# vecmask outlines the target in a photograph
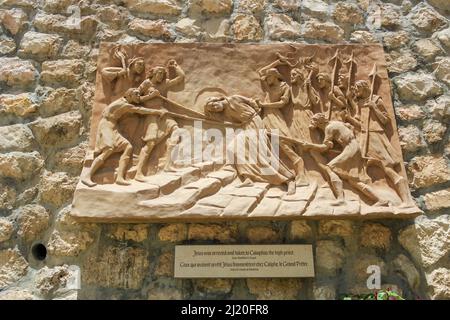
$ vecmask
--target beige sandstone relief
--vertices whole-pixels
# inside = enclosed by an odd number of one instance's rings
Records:
[[[156,221],[160,220],[282,219],[338,217],[363,218],[409,217],[421,213],[412,199],[408,186],[399,143],[383,49],[379,45],[215,44],[145,44],[121,46],[103,43],[99,57],[95,100],[92,114],[90,147],[74,197],[72,215],[83,220],[118,222]]]

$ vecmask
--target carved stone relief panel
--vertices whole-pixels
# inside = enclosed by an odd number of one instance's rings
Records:
[[[121,46],[107,43],[102,45],[99,57],[95,97],[91,123],[90,146],[73,202],[72,215],[81,220],[119,222],[190,220],[333,218],[349,217],[354,218],[410,217],[421,213],[411,198],[400,149],[383,49],[379,45],[227,44],[145,44]]]

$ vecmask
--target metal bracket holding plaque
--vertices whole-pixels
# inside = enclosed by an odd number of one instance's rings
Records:
[[[271,278],[284,277],[289,278],[302,277],[314,277],[314,267],[313,260],[312,245],[183,245],[175,247],[175,255],[174,278]]]
[[[421,213],[410,195],[398,137],[383,49],[380,45],[241,44],[169,43],[120,45],[105,42],[100,49],[89,146],[80,180],[76,188],[71,214],[81,221],[114,222],[193,221],[198,220],[215,221],[237,219],[370,218],[386,218],[413,217]]]

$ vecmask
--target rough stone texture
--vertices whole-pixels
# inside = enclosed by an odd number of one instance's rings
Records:
[[[57,266],[53,268],[43,267],[45,268],[40,269],[35,279],[36,287],[40,294],[46,297],[53,294],[58,290],[66,286],[67,282],[67,278],[71,275],[67,265],[62,266]]]
[[[174,271],[174,254],[171,252],[164,252],[159,256],[157,264],[155,270],[154,274],[157,276],[162,277],[173,277]]]
[[[114,229],[110,234],[111,237],[117,240],[124,241],[130,240],[133,241],[137,242],[141,242],[147,239],[148,237],[148,229],[146,225],[118,225],[113,228]]]
[[[18,230],[17,234],[21,237],[26,241],[29,242],[38,238],[39,235],[48,227],[49,221],[49,214],[47,210],[43,207],[39,205],[27,205],[18,209]]]
[[[247,237],[250,243],[277,243],[279,240],[279,235],[277,231],[269,227],[252,227],[248,229],[247,228],[246,233]]]
[[[296,299],[298,295],[299,291],[301,287],[301,283],[299,279],[247,279],[246,282],[250,293],[260,300],[264,300],[268,299],[273,300],[287,300]]]
[[[316,246],[315,261],[315,267],[318,273],[327,276],[335,276],[341,268],[343,266],[345,253],[343,247],[337,242],[329,240],[322,240],[317,242]]]
[[[432,76],[425,74],[417,74],[409,73],[404,75],[399,76],[393,79],[397,89],[400,99],[407,101],[423,101],[429,98],[437,96],[442,94],[442,87],[434,80]]]
[[[427,210],[433,211],[437,211],[443,209],[450,208],[450,188],[448,188],[448,189],[436,191],[436,192],[429,193],[424,196],[424,200],[425,204]]]
[[[0,243],[5,241],[9,240],[14,230],[13,227],[14,229],[13,223],[5,218],[0,218]]]
[[[263,32],[257,19],[252,15],[239,14],[235,18],[233,26],[233,30],[236,41],[246,41],[244,40],[254,41],[261,40]]]
[[[14,87],[27,87],[33,84],[36,78],[37,72],[31,61],[23,60],[16,58],[5,57],[0,59],[0,84],[4,82],[7,86]]]
[[[61,46],[62,38],[56,35],[52,35],[30,31],[25,33],[23,37],[19,48],[18,55],[25,58],[33,58],[40,61],[52,59],[56,57]]]
[[[363,247],[365,247],[388,250],[390,246],[391,234],[390,229],[380,224],[374,223],[368,223],[364,224],[360,232],[360,242]]]
[[[368,293],[366,268],[368,263],[383,264],[382,288],[392,287],[407,298],[450,299],[448,224],[450,170],[449,166],[450,146],[447,126],[450,118],[449,65],[450,36],[448,0],[410,1],[324,1],[253,0],[223,1],[134,0],[115,1],[95,0],[81,3],[82,20],[79,26],[71,25],[66,12],[67,6],[80,2],[75,0],[54,1],[5,0],[0,3],[0,151],[0,228],[0,299],[72,299],[77,296],[62,290],[56,265],[75,264],[81,267],[83,274],[79,298],[137,299],[228,298],[335,299],[349,293]],[[382,42],[385,48],[400,136],[409,178],[416,199],[427,215],[410,222],[389,220],[353,222],[348,229],[346,222],[306,221],[225,224],[193,224],[177,223],[161,225],[116,226],[79,223],[68,217],[69,207],[59,208],[69,202],[83,162],[87,143],[84,133],[88,131],[94,86],[95,65],[100,41],[136,42],[141,41],[178,41],[242,42],[297,41],[312,43],[365,43]],[[175,244],[248,243],[248,230],[259,230],[263,225],[266,237],[260,237],[267,243],[311,243],[316,252],[316,277],[302,287],[299,279],[262,279],[188,281],[172,279],[170,274],[171,258]],[[21,227],[33,234],[47,246],[50,265],[26,274],[29,267],[19,250],[27,241]],[[19,217],[27,208],[45,206],[48,217],[48,227],[33,222],[33,213],[21,224]],[[132,30],[133,21],[146,21],[146,28]]]
[[[227,242],[234,242],[237,235],[237,228],[234,226],[219,225],[209,224],[193,224],[189,226],[188,233],[188,240],[198,240],[202,241],[207,240],[215,240],[226,243]]]
[[[90,255],[86,260],[82,273],[82,283],[103,287],[133,289],[138,289],[141,285],[146,272],[149,266],[148,254],[144,249],[129,247],[124,248],[114,247],[107,247],[95,254]]]
[[[0,250],[0,289],[3,289],[10,285],[19,279],[27,273],[28,264],[24,258],[20,253],[17,248],[13,249]]]
[[[32,177],[40,171],[44,163],[44,162],[38,152],[25,153],[21,152],[13,152],[5,154],[0,154],[0,177],[10,178],[15,180],[22,181],[26,180]]]
[[[83,75],[84,69],[84,65],[83,61],[79,60],[57,60],[53,61],[45,61],[42,65],[41,80],[45,85],[54,86],[58,86],[65,85],[71,87],[81,84],[81,80]]]
[[[437,155],[430,155],[428,156],[417,156],[411,160],[408,166],[408,170],[412,178],[412,185],[417,188],[422,188],[429,187],[433,185],[438,185],[446,182],[450,180],[450,170],[447,160]]]
[[[401,245],[409,252],[416,263],[425,267],[430,267],[449,254],[450,249],[449,222],[450,224],[449,215],[443,215],[433,219],[428,218],[425,216],[420,216],[415,219],[415,224],[402,229],[399,234],[398,239]]]
[[[283,14],[271,14],[266,20],[267,31],[271,39],[277,39],[288,38],[286,39],[295,38],[300,36],[300,24],[292,19],[290,16]]]
[[[426,275],[427,282],[430,289],[430,297],[433,299],[450,299],[450,288],[449,290],[450,282],[450,270],[446,268],[438,268],[433,271],[429,274]]]

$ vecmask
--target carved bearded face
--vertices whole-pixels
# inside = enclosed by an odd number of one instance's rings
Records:
[[[317,77],[318,88],[319,87],[321,89],[327,88],[330,85],[328,80],[324,76],[319,74]]]
[[[137,72],[135,73],[140,74],[144,72],[145,66],[144,60],[138,60],[134,63],[133,68],[134,72]]]
[[[338,86],[341,88],[346,88],[347,86],[348,80],[348,76],[346,74],[340,73],[338,76]]]
[[[304,81],[304,77],[302,73],[297,69],[293,69],[291,72],[291,83],[295,84]]]
[[[131,89],[127,91],[125,95],[126,100],[130,103],[137,104],[140,102],[140,97],[139,90],[137,89]]]
[[[227,103],[226,99],[225,99],[218,97],[209,98],[205,106],[205,111],[211,113],[215,113],[222,112],[224,109]]]
[[[356,97],[362,99],[369,97],[370,93],[370,91],[367,83],[363,82],[357,82],[354,89]]]

